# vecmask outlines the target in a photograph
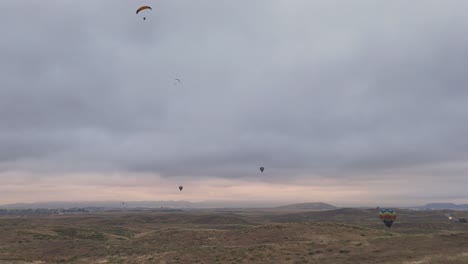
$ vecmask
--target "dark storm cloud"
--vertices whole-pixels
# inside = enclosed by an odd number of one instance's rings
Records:
[[[133,1],[31,1],[0,2],[0,56],[0,121],[0,162],[6,161],[12,169],[34,170],[33,164],[42,164],[42,168],[72,172],[82,170],[153,172],[168,176],[197,176],[242,177],[257,175],[259,166],[265,165],[269,178],[302,175],[352,176],[387,170],[462,160],[468,156],[468,141],[464,140],[468,132],[468,98],[466,62],[468,58],[468,22],[465,13],[468,3],[460,1],[352,1],[292,1],[154,1],[145,21],[133,13],[138,4]],[[182,85],[174,85],[174,78],[182,79]]]

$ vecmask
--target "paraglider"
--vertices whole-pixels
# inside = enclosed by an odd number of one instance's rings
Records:
[[[184,186],[179,186],[179,190],[182,191],[183,187]]]
[[[181,84],[181,80],[177,78],[173,80],[177,81],[179,84]]]
[[[136,10],[136,14],[139,14],[141,11],[149,9],[150,10],[151,10],[153,9],[149,6],[142,6]],[[144,20],[146,20],[146,17],[143,17]]]
[[[264,168],[264,167],[260,167],[260,170],[263,174]]]
[[[393,224],[393,223],[396,219],[397,215],[395,211],[392,209],[381,209],[379,213],[379,216],[380,218],[389,229]]]

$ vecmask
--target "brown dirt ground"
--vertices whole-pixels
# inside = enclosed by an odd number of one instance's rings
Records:
[[[452,223],[445,218],[442,211],[420,212],[402,211],[401,216],[391,229],[387,229],[377,219],[375,210],[341,209],[332,211],[312,212],[271,212],[247,213],[242,211],[226,213],[204,211],[172,213],[138,212],[104,213],[88,215],[33,217],[0,217],[0,263],[22,264],[27,263],[245,263],[286,263],[295,264],[304,263],[337,264],[341,263],[358,264],[372,263],[387,264],[399,263],[414,264],[449,264],[468,263],[468,224]]]

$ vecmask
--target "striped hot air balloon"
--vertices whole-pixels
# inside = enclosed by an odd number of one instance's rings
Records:
[[[381,209],[379,213],[379,216],[386,226],[390,228],[393,224],[397,217],[396,211],[392,209]]]

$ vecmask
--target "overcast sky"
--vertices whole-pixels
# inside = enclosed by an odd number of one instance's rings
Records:
[[[83,200],[269,200],[291,202],[327,202],[337,205],[409,205],[436,201],[468,204],[468,16],[468,0],[438,0],[321,0],[173,0],[78,0],[7,0],[0,3],[0,203]],[[136,8],[147,4],[154,8],[135,15]],[[259,166],[265,166],[265,172],[260,174]],[[182,193],[176,188],[185,185]]]

